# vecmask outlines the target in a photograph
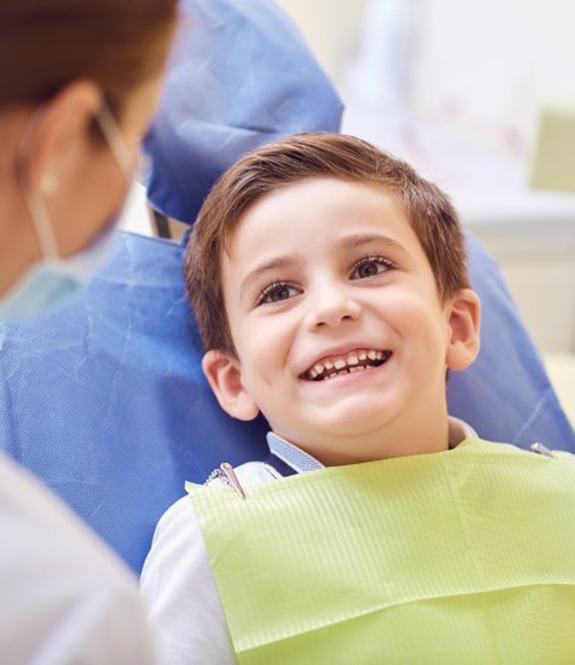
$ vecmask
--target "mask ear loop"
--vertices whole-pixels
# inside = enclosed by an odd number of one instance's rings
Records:
[[[45,260],[59,260],[60,258],[55,235],[47,208],[40,196],[35,196],[25,191],[24,194],[37,234]]]
[[[118,125],[114,117],[107,104],[104,104],[102,108],[96,117],[98,123],[112,153],[121,169],[127,178],[131,178],[131,174],[133,169],[133,161],[128,149],[124,142]]]
[[[40,246],[41,251],[44,259],[57,261],[60,258],[56,239],[47,208],[40,195],[34,195],[29,191],[25,184],[25,179],[23,171],[23,165],[26,161],[25,154],[25,136],[20,141],[17,151],[17,175],[23,197],[26,203]],[[39,115],[42,111],[37,110],[33,122],[37,122]]]

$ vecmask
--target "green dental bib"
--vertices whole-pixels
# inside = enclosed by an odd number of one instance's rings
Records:
[[[562,452],[549,457],[469,438],[451,451],[324,469],[245,488],[245,500],[233,488],[187,485],[201,528],[239,663],[275,665],[438,664],[476,664],[507,663],[548,665],[575,664],[575,457]]]

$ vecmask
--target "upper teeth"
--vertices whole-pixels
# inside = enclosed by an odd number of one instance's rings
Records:
[[[358,365],[360,361],[364,361],[367,359],[374,361],[383,359],[384,355],[383,351],[371,350],[361,350],[351,352],[345,356],[333,357],[328,360],[316,363],[306,374],[309,378],[314,379],[321,375],[327,370],[341,370],[345,368],[350,368]]]

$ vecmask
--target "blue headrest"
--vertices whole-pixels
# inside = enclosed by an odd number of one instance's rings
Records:
[[[245,152],[287,134],[305,131],[339,131],[342,105],[333,87],[310,53],[298,30],[285,13],[269,0],[184,0],[182,4],[183,24],[172,55],[159,112],[144,143],[144,149],[152,157],[148,179],[148,196],[153,208],[166,215],[192,224],[207,192],[217,178]]]
[[[192,316],[185,299],[181,279],[182,247],[168,242],[122,233],[110,262],[95,279],[81,301],[23,329],[0,324],[0,447],[44,480],[138,571],[146,554],[157,518],[182,493],[185,479],[202,482],[210,471],[225,459],[235,464],[265,456],[264,422],[247,423],[232,420],[221,411],[200,371],[202,352]],[[575,439],[494,264],[477,242],[469,239],[472,278],[483,302],[483,348],[473,368],[449,378],[450,412],[470,422],[484,438],[513,442],[526,447],[536,439],[553,447],[575,452]]]

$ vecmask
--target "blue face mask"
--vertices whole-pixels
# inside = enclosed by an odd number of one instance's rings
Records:
[[[45,205],[39,198],[30,196],[27,201],[43,253],[43,259],[29,270],[0,302],[0,321],[25,321],[30,320],[53,308],[68,303],[80,294],[89,278],[104,262],[113,238],[113,234],[120,214],[116,215],[105,227],[103,231],[85,248],[73,256],[64,258],[59,257],[53,230]],[[132,179],[133,166],[129,151],[110,111],[105,107],[98,117],[98,122],[114,156],[128,180]]]

